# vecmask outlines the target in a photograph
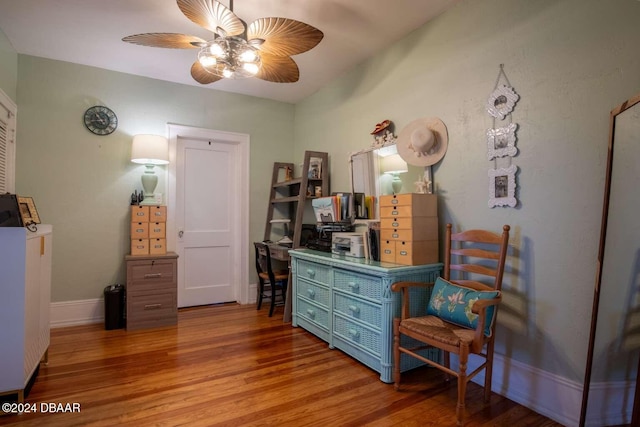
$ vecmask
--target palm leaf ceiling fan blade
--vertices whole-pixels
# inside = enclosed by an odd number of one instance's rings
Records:
[[[198,83],[203,84],[209,84],[217,81],[222,79],[222,77],[218,75],[213,74],[205,69],[197,59],[193,64],[191,68],[191,75]]]
[[[129,43],[145,46],[152,47],[188,49],[198,48],[206,43],[205,40],[195,36],[173,33],[145,33],[124,37],[122,40]]]
[[[218,28],[221,28],[227,35],[232,36],[242,34],[245,30],[245,25],[231,10],[217,1],[213,0],[177,0],[178,6],[185,16],[193,22],[202,27],[215,33],[219,33]]]
[[[324,35],[321,31],[312,26],[302,22],[286,18],[259,18],[250,24],[247,31],[247,36],[248,40],[257,39],[265,40],[261,46],[260,51],[268,54],[280,56],[291,56],[305,52],[316,46],[322,39]]]
[[[266,81],[278,83],[293,83],[299,81],[299,69],[295,61],[288,56],[283,56],[273,55],[266,53],[261,53],[261,59],[262,63],[260,69],[256,75],[256,77]]]

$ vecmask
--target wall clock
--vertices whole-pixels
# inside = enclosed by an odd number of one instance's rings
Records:
[[[97,135],[106,135],[110,134],[116,130],[118,123],[117,115],[110,109],[103,106],[94,106],[87,109],[84,114],[84,124],[88,130]]]

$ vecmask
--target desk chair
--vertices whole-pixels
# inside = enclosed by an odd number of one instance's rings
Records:
[[[463,422],[467,382],[485,369],[484,398],[486,403],[490,399],[496,316],[501,297],[501,288],[507,250],[510,226],[504,225],[502,235],[482,230],[473,230],[452,234],[451,224],[447,224],[446,229],[444,270],[442,278],[438,278],[435,283],[397,282],[392,285],[392,291],[402,292],[401,318],[394,318],[394,381],[396,390],[400,385],[400,358],[402,353],[412,356],[457,378],[458,393],[456,411],[457,426],[461,426]],[[433,287],[426,316],[411,318],[409,314],[409,290],[412,286]],[[433,362],[417,352],[428,348],[438,348],[443,354],[443,362]],[[473,372],[467,374],[467,364],[470,354],[476,355],[483,362]],[[457,354],[459,362],[457,372],[450,368],[450,353]],[[418,344],[411,347],[404,347],[410,340],[405,340],[402,336],[413,338]],[[478,275],[493,278],[491,285],[478,280]],[[451,279],[451,271],[458,271],[455,281]],[[454,255],[456,264],[451,260]],[[455,248],[452,242],[458,242]]]
[[[277,290],[279,290],[282,300],[283,305],[286,299],[286,292],[289,274],[288,270],[273,270],[271,255],[268,244],[261,242],[254,242],[255,250],[256,268],[259,280],[258,289],[258,296],[257,309],[260,310],[263,298],[270,299],[269,317],[272,317],[276,302]],[[269,286],[269,290],[265,289],[267,283]]]

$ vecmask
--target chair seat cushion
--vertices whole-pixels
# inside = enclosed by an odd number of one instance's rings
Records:
[[[462,328],[454,324],[445,321],[435,316],[428,315],[423,317],[410,318],[402,320],[400,326],[412,332],[445,344],[459,347],[461,343],[465,343],[469,345],[473,340],[474,336],[474,330],[466,328]]]
[[[282,281],[288,280],[288,273],[287,269],[282,271],[274,271],[274,274],[275,280],[279,282]],[[267,273],[259,273],[259,276],[263,279],[268,281],[269,277]]]
[[[472,306],[479,299],[493,299],[500,295],[500,291],[478,291],[455,284],[439,277],[436,281],[434,285],[427,309],[427,314],[437,316],[448,322],[464,327],[476,329],[478,320],[478,315],[472,312]],[[495,314],[495,306],[489,306],[486,311],[486,316],[484,333],[488,338],[491,334]]]

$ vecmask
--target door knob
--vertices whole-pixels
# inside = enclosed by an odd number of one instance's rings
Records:
[[[182,238],[184,233],[183,229],[182,231],[181,229],[178,233],[179,238]]]

